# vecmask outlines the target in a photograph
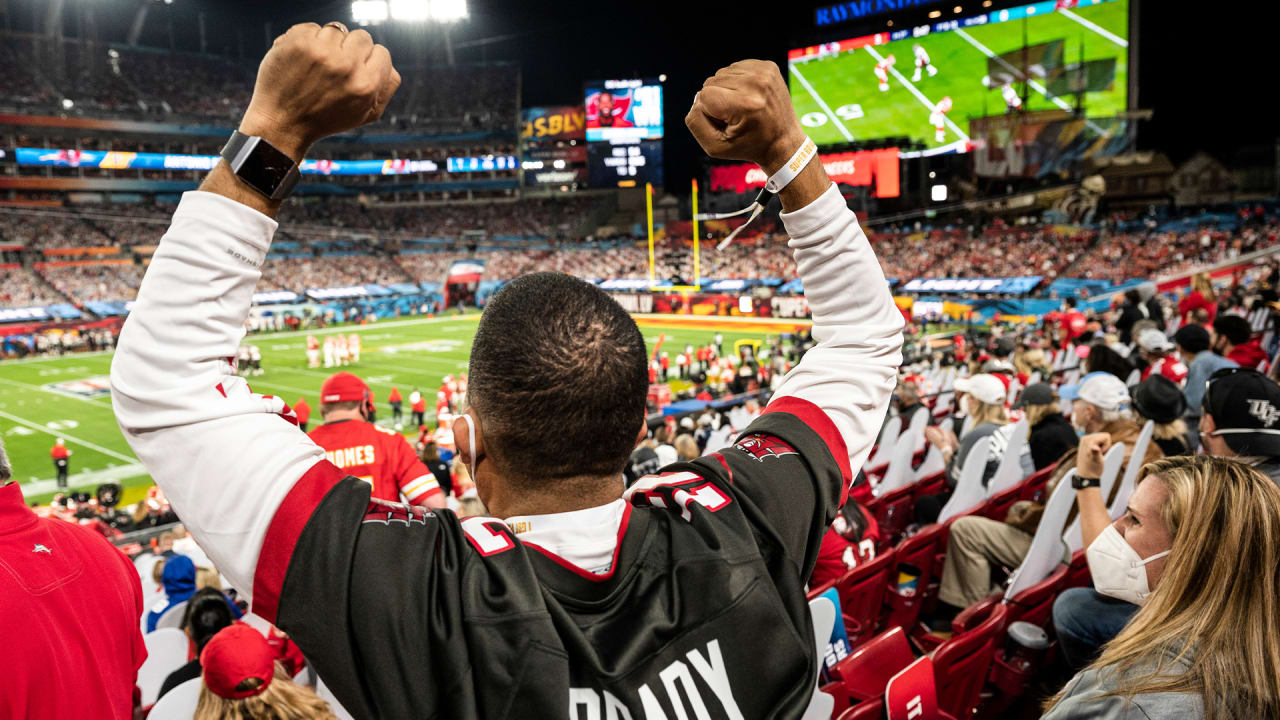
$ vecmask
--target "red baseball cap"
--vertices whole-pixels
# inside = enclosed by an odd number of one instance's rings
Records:
[[[256,696],[265,691],[274,677],[275,654],[265,639],[257,630],[240,621],[220,630],[206,645],[200,656],[204,683],[214,694],[227,699],[241,699]],[[237,686],[252,677],[262,681],[255,687],[238,691]]]
[[[369,388],[363,380],[351,373],[343,371],[334,374],[327,378],[322,385],[320,396],[320,403],[351,402],[357,402],[364,401],[369,395]]]

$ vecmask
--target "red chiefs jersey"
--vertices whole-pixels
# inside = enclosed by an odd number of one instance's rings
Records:
[[[309,336],[307,339],[307,350],[314,350],[319,348],[319,341],[313,336]]]
[[[1157,372],[1180,386],[1187,377],[1189,370],[1187,366],[1175,357],[1166,357],[1158,360],[1144,369],[1141,376],[1141,380],[1146,380],[1153,372]]]
[[[402,497],[409,504],[421,505],[428,499],[442,494],[434,475],[418,458],[405,438],[393,431],[360,420],[349,420],[323,424],[308,433],[309,437],[324,449],[328,460],[348,474],[371,484],[373,497],[399,503]]]

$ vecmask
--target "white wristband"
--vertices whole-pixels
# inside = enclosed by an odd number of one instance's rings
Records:
[[[767,180],[765,187],[771,194],[777,194],[789,184],[808,164],[817,154],[817,147],[813,140],[806,136],[805,141],[801,146],[785,164]]]

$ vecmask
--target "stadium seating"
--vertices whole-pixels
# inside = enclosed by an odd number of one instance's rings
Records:
[[[191,720],[196,709],[203,682],[201,678],[195,678],[184,682],[172,689],[157,701],[147,716],[148,720]]]
[[[170,673],[188,661],[190,641],[182,630],[175,628],[164,628],[144,635],[144,642],[147,652],[147,657],[138,671],[138,686],[141,690],[141,704],[145,707],[155,703],[161,686]]]

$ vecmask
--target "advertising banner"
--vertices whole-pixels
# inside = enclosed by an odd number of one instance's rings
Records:
[[[571,105],[564,106],[523,108],[521,112],[522,127],[521,138],[523,142],[535,142],[565,140],[585,140],[586,114],[583,106]]]
[[[1042,276],[1029,276],[1027,277],[999,278],[920,278],[911,280],[899,289],[904,292],[921,293],[933,292],[940,293],[1018,294],[1029,292],[1039,284]]]
[[[875,185],[875,196],[882,198],[898,197],[900,193],[899,156],[897,147],[874,150],[823,154],[819,156],[828,175],[836,183],[854,186],[866,186]],[[724,166],[712,166],[710,179],[712,191],[729,191],[744,193],[750,189],[763,187],[768,179],[764,171],[754,164],[736,164]]]

